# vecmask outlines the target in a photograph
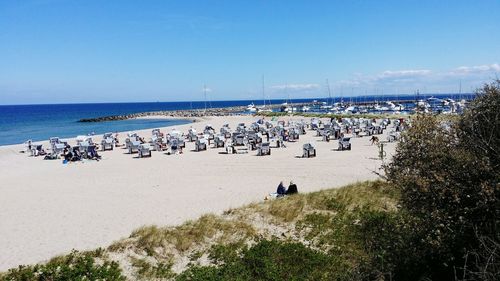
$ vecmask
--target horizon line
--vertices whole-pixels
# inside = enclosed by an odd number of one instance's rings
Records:
[[[23,106],[46,105],[66,105],[89,104],[122,104],[145,103],[173,103],[212,102],[244,101],[262,101],[261,97],[260,99],[242,99],[220,100],[194,100],[188,101],[184,100],[172,101],[127,101],[105,102],[66,102],[44,103],[18,104],[0,104],[0,106]],[[369,95],[371,94],[355,95],[339,95],[330,97],[298,98],[286,99],[288,98],[269,99],[265,99],[266,101],[307,100],[316,100],[333,99],[367,97],[396,97],[400,96],[404,97],[411,96],[416,96],[416,93],[412,93],[410,94],[377,94]],[[476,94],[473,92],[455,93],[451,92],[449,93],[419,93],[419,96],[449,95],[456,95],[460,96]]]

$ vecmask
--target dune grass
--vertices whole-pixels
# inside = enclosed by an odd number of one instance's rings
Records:
[[[88,269],[108,274],[116,280],[151,280],[155,279],[166,280],[178,278],[180,280],[199,280],[195,279],[182,279],[193,274],[217,274],[223,274],[218,270],[252,270],[240,263],[241,258],[258,252],[271,261],[281,257],[265,251],[276,251],[293,255],[299,250],[305,255],[319,261],[310,265],[305,271],[317,274],[322,271],[314,266],[328,266],[331,274],[327,277],[340,277],[335,272],[343,272],[351,277],[362,264],[370,259],[357,232],[370,212],[383,213],[393,213],[397,211],[397,202],[399,195],[384,181],[369,181],[352,184],[342,188],[295,195],[245,206],[225,211],[222,215],[207,214],[195,220],[174,227],[145,226],[133,231],[129,237],[115,242],[107,248],[85,253],[93,262],[86,264]],[[30,273],[39,269],[39,265],[12,270],[0,276],[0,280],[18,280],[9,277]],[[52,266],[68,264],[72,254],[52,259],[48,264]],[[106,263],[109,273],[98,266],[102,261]],[[293,256],[281,258],[293,260]],[[49,280],[62,280],[54,277]],[[225,266],[232,263],[233,268]],[[23,280],[41,280],[35,278]],[[177,275],[187,270],[185,274]]]
[[[291,235],[274,235],[277,233],[265,233],[265,228],[258,229],[259,237],[253,244],[214,244],[209,251],[210,264],[205,266],[188,266],[187,271],[178,276],[178,280],[206,280],[204,276],[211,276],[212,280],[254,279],[259,280],[279,280],[290,277],[282,272],[287,267],[274,271],[274,265],[294,261],[303,254],[312,260],[318,260],[318,264],[305,262],[295,266],[301,270],[315,276],[315,280],[354,280],[367,278],[372,270],[368,265],[372,262],[374,254],[366,246],[370,236],[379,236],[382,231],[366,233],[361,230],[364,225],[369,225],[373,219],[388,218],[388,225],[394,222],[391,215],[397,213],[397,200],[399,196],[392,188],[382,181],[356,183],[339,189],[332,189],[306,194],[300,194],[227,211],[225,216],[236,217],[240,220],[249,222],[257,217],[264,218],[268,228],[277,227],[282,231],[290,232]],[[262,271],[253,267],[255,257],[259,259],[258,264],[270,270]],[[296,280],[312,280],[307,278],[300,278]],[[290,276],[301,276],[297,272]],[[301,245],[308,245],[304,249]]]
[[[255,235],[255,231],[251,225],[242,221],[230,220],[211,214],[205,215],[194,221],[189,221],[179,226],[173,227],[144,226],[132,232],[129,238],[123,241],[118,241],[111,245],[107,250],[114,251],[119,251],[131,246],[136,252],[141,250],[150,256],[154,256],[158,254],[159,250],[172,247],[181,253],[186,251],[193,246],[203,243],[205,240],[214,238],[221,243],[234,237],[243,238],[248,238]]]
[[[149,262],[146,258],[142,258],[130,257],[131,266],[136,270],[134,277],[141,280],[164,279],[170,279],[176,276],[172,271],[171,266],[172,268],[172,263],[159,262],[155,264]]]

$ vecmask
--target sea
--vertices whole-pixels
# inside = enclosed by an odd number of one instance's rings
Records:
[[[185,119],[137,119],[91,123],[78,122],[79,119],[128,114],[152,111],[198,109],[211,108],[218,108],[238,106],[246,106],[252,103],[258,106],[263,104],[263,100],[238,100],[236,101],[204,101],[182,102],[149,102],[127,103],[98,103],[64,104],[11,105],[0,105],[0,145],[20,144],[28,140],[37,141],[47,140],[51,137],[68,138],[84,135],[93,134],[99,135],[108,132],[124,132],[145,129],[186,124],[193,120]],[[346,102],[364,102],[390,100],[414,100],[415,96],[388,96],[339,97],[333,98],[299,99],[287,100],[290,103],[306,103],[315,101],[324,102],[338,102],[342,100]],[[281,104],[286,100],[267,100],[265,104]],[[451,94],[440,94],[438,98],[455,97]]]

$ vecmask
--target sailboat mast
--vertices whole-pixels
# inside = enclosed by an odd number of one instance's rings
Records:
[[[288,86],[286,82],[285,85],[285,93],[287,97],[285,102],[288,104],[289,103],[289,99]]]
[[[330,89],[329,81],[330,80],[326,79],[326,83],[328,94],[328,99],[327,104],[330,105],[332,104],[331,90]]]
[[[207,97],[206,88],[206,84],[204,84],[204,90],[203,88],[204,92],[204,99],[205,113],[207,109]]]
[[[265,91],[265,84],[264,75],[262,75],[262,87],[263,103],[264,108],[266,104]]]
[[[462,91],[462,84],[460,79],[459,84],[459,98],[456,100],[461,100],[462,98],[461,99]]]
[[[340,105],[343,106],[343,86],[341,86],[341,92]]]

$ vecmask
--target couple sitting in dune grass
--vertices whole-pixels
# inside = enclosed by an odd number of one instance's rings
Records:
[[[287,189],[285,186],[284,186],[282,181],[281,181],[278,186],[277,191],[274,193],[270,193],[265,199],[265,200],[269,199],[269,196],[272,198],[276,198],[283,197],[286,195],[292,195],[298,193],[297,185],[291,181]]]

